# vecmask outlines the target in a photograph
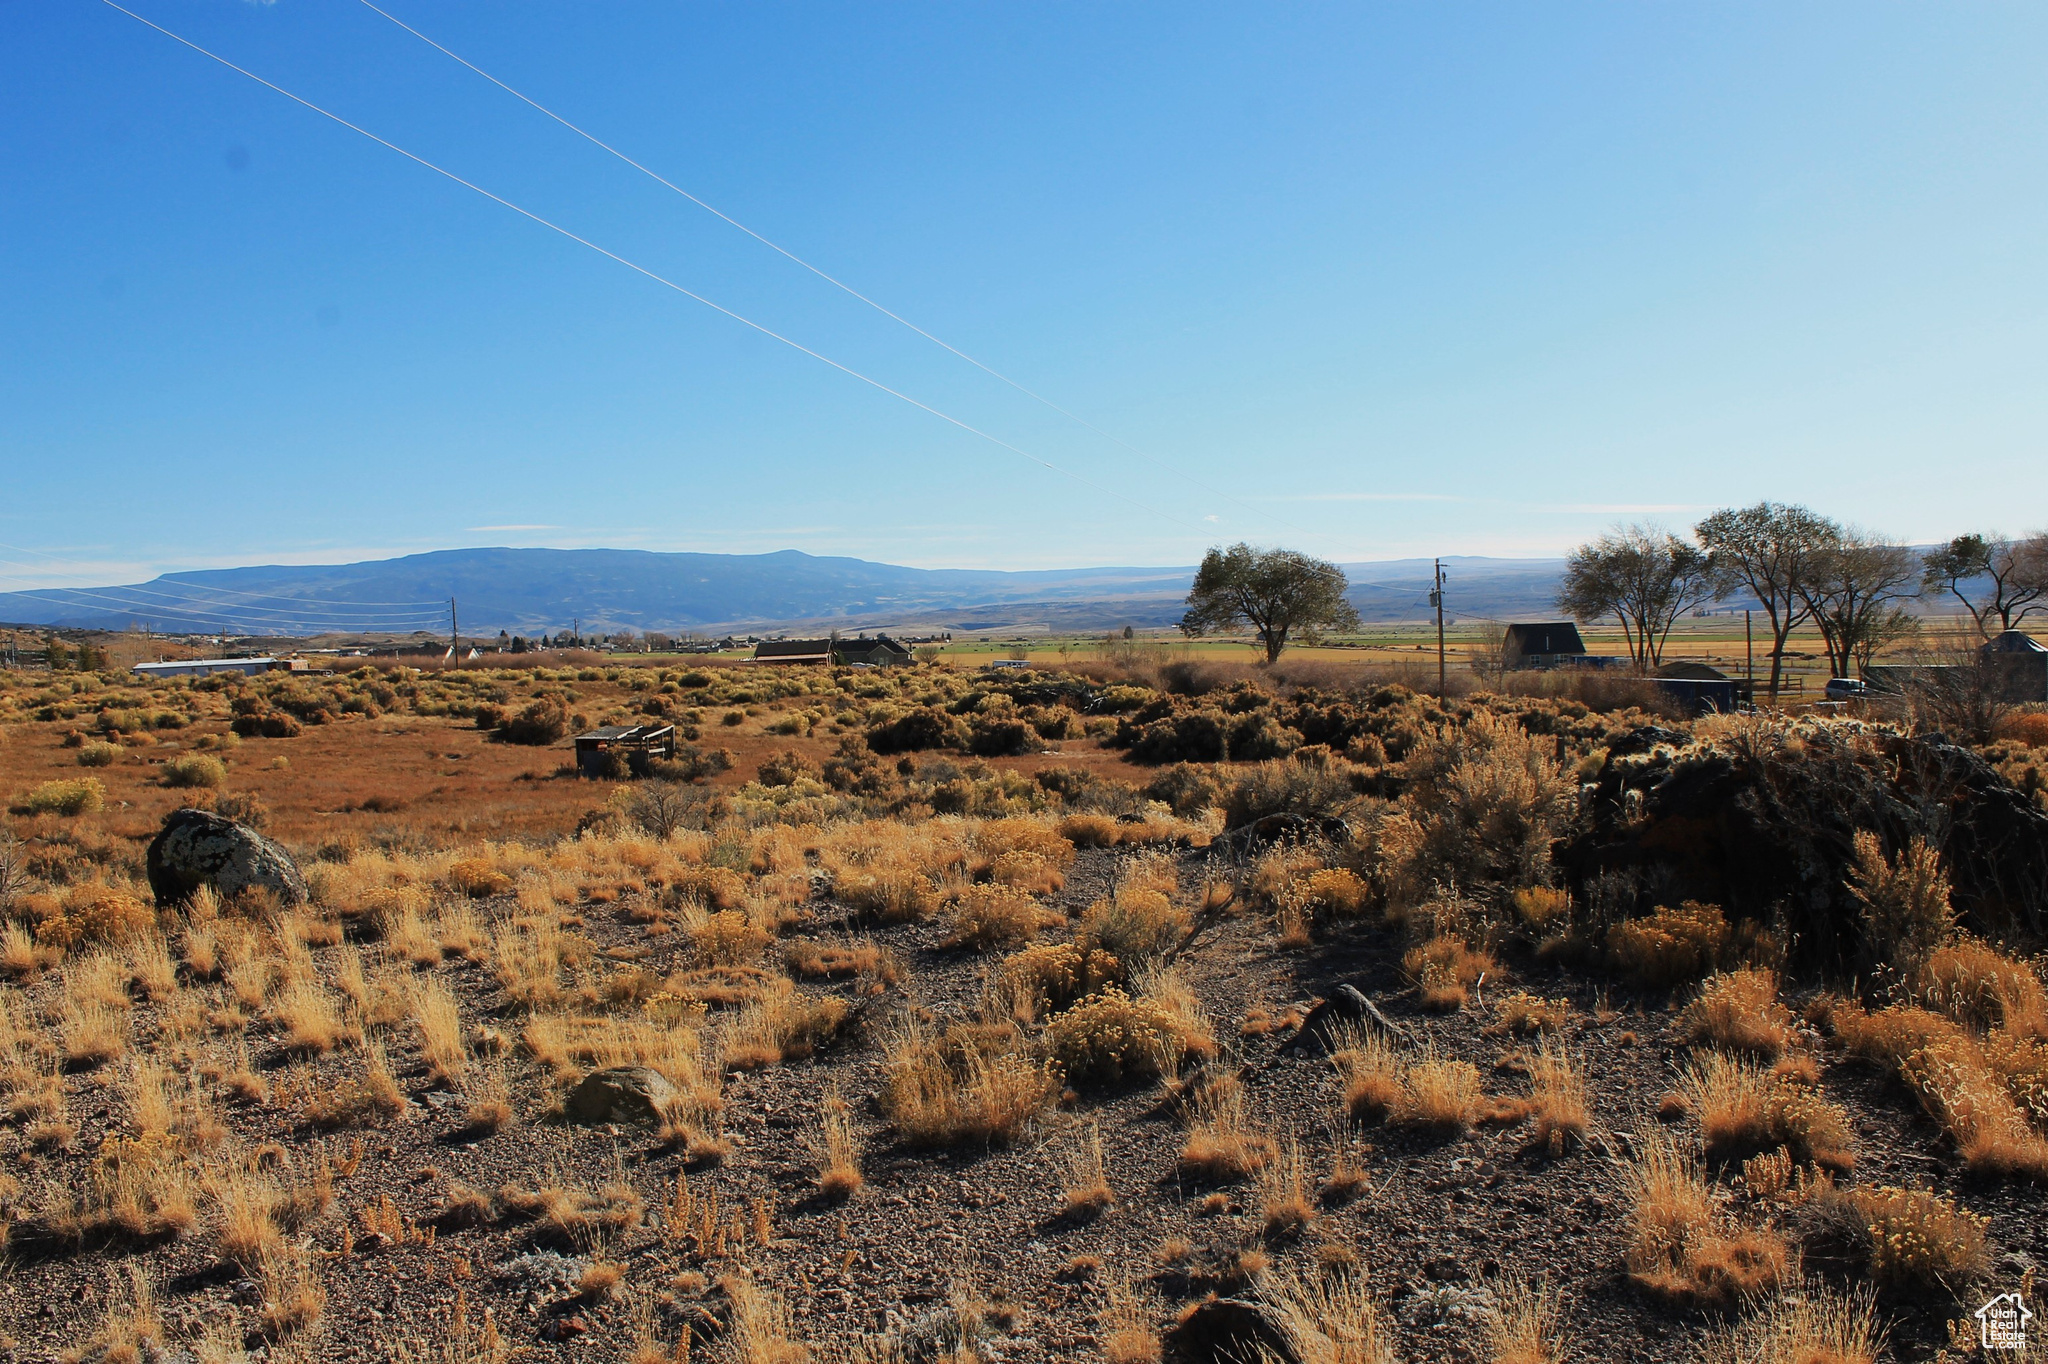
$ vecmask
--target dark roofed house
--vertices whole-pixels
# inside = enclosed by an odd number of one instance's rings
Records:
[[[809,639],[797,640],[761,640],[755,647],[754,661],[783,664],[826,664],[832,661],[833,640],[828,639]]]
[[[906,646],[886,636],[868,637],[862,636],[855,639],[838,639],[833,646],[833,661],[842,664],[864,664],[880,666],[904,665],[912,661],[911,651]]]
[[[2048,654],[2048,648],[2024,632],[2016,629],[2004,631],[1981,647],[1981,652],[1988,654]]]
[[[1569,621],[1556,622],[1512,623],[1507,626],[1503,649],[1507,668],[1513,670],[1547,669],[1574,665],[1588,657],[1586,649],[1575,624]]]
[[[908,647],[884,635],[872,637],[863,635],[855,638],[762,641],[756,646],[755,661],[782,664],[901,665],[913,661]]]

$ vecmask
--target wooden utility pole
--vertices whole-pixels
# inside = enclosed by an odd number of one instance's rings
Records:
[[[1751,609],[1745,608],[1746,679],[1750,689],[1752,707],[1754,700],[1754,664],[1752,614]]]
[[[450,601],[451,623],[451,640],[449,657],[451,662],[456,660],[459,647],[459,634],[456,599],[451,596]]]
[[[1447,680],[1443,609],[1443,602],[1445,575],[1439,558],[1435,560],[1433,587],[1430,598],[1436,612],[1437,649],[1439,670],[1439,698],[1444,697],[1447,689]]]

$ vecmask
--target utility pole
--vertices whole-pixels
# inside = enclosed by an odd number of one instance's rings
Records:
[[[1447,686],[1443,607],[1445,575],[1439,557],[1435,562],[1433,584],[1430,600],[1435,609],[1440,698],[1446,694]]]
[[[1749,685],[1752,708],[1754,700],[1754,662],[1752,616],[1751,609],[1745,608],[1746,679]]]
[[[455,661],[459,647],[459,633],[456,600],[452,595],[450,599],[451,627],[450,662]]]

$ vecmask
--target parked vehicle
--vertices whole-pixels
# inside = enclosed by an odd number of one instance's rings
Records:
[[[1842,701],[1866,698],[1869,694],[1869,687],[1860,679],[1837,677],[1828,679],[1824,689],[1825,698],[1830,701]]]

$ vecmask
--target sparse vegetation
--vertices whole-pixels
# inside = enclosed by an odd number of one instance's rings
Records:
[[[14,817],[0,846],[0,1218],[13,1278],[59,1304],[65,1349],[206,1352],[165,1302],[191,1256],[223,1262],[221,1339],[315,1359],[370,1319],[449,1322],[446,1359],[501,1359],[575,1338],[628,1358],[994,1358],[998,1337],[1150,1364],[1207,1296],[1254,1300],[1294,1358],[1348,1364],[1423,1353],[1439,1328],[1496,1362],[1561,1361],[1563,1317],[1645,1359],[1687,1359],[1712,1336],[1739,1361],[1865,1359],[1879,1336],[1869,1299],[1829,1298],[1799,1283],[1801,1256],[1833,1285],[1866,1283],[1919,1343],[1939,1336],[1948,1297],[1978,1290],[2048,1179],[2048,1005],[2033,944],[1987,912],[1968,859],[1865,813],[1882,837],[1838,840],[1835,892],[1851,909],[1825,960],[1801,955],[1823,930],[1677,878],[1585,870],[1566,855],[1616,767],[1683,764],[1687,731],[1732,764],[1762,753],[1807,807],[1822,799],[1785,775],[1839,760],[1831,744],[1911,743],[1875,722],[1667,717],[1645,750],[1640,690],[1455,695],[1191,664],[1181,671],[740,670],[649,666],[368,671],[197,687],[101,682],[50,699],[0,673]],[[300,861],[311,902],[212,889],[158,906],[140,850],[179,799],[261,822]],[[729,761],[593,783],[562,774],[512,733],[529,710],[570,730],[658,714],[732,745]],[[1444,1212],[1518,1230],[1479,1285],[1471,1248],[1440,1235]],[[1625,1279],[1585,1259],[1581,1231],[1626,1216]],[[229,788],[167,788],[170,763],[202,756],[234,775]],[[1665,1123],[1633,1136],[1608,1129],[1670,1086]],[[36,795],[79,778],[86,752],[98,808]],[[122,717],[177,711],[177,749]],[[645,1098],[586,1110],[581,1086],[616,1083]],[[1332,991],[1340,979],[1364,989],[1387,1026]],[[1907,1188],[1849,1180],[1857,1156]],[[101,1292],[110,1261],[151,1276]],[[1399,1317],[1370,1294],[1400,1277]]]

